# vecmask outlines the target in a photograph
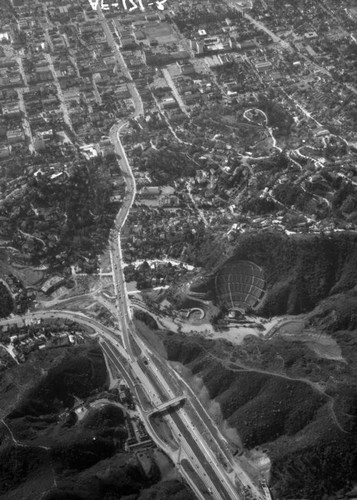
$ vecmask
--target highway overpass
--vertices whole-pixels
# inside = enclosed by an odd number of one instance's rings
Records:
[[[165,402],[157,406],[151,411],[147,415],[150,416],[164,411],[170,408],[173,408],[177,406],[181,403],[186,401],[186,397],[184,396],[179,396],[171,400]]]

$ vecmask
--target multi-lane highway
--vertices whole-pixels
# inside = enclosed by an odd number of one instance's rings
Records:
[[[120,335],[111,328],[106,327],[96,320],[81,313],[68,310],[41,310],[22,316],[16,316],[0,321],[0,325],[11,324],[23,325],[38,319],[44,319],[59,318],[74,321],[92,330],[94,335],[100,336],[103,351],[105,355],[116,369],[127,382],[139,405],[140,413],[149,433],[158,446],[164,450],[178,466],[183,476],[191,486],[198,497],[205,500],[212,499],[219,499],[228,500],[244,498],[238,494],[233,482],[227,477],[222,467],[216,463],[216,459],[199,433],[182,408],[176,410],[168,411],[162,415],[177,443],[177,447],[172,447],[157,434],[150,420],[153,413],[153,409],[162,405],[163,400],[162,393],[166,391],[160,384],[157,367],[139,363],[140,360],[134,359],[128,354],[128,349],[123,347]],[[263,494],[256,498],[264,498]],[[176,453],[179,446],[180,454]]]
[[[123,270],[123,261],[121,245],[121,231],[125,223],[136,196],[136,183],[124,148],[121,142],[120,133],[128,122],[120,122],[111,128],[110,137],[118,155],[120,166],[126,182],[126,194],[121,208],[115,220],[115,230],[111,232],[110,243],[110,252],[118,320],[125,350],[131,361],[131,369],[151,400],[153,405],[157,407],[169,400],[174,400],[183,393],[177,394],[177,385],[171,387],[169,373],[163,373],[161,365],[156,363],[148,348],[136,337],[135,330],[131,315]],[[167,423],[181,448],[181,457],[189,463],[207,487],[204,491],[198,487],[192,474],[188,473],[187,467],[182,467],[182,473],[199,497],[206,500],[207,496],[216,499],[229,500],[243,498],[238,494],[237,483],[238,478],[232,467],[228,471],[229,463],[234,463],[233,456],[225,460],[225,466],[217,460],[217,456],[213,452],[204,438],[183,407],[176,411],[172,410],[165,418]],[[121,71],[130,83],[128,85],[134,105],[133,119],[143,114],[143,104],[132,78],[113,36],[103,12],[98,8],[98,13],[109,44],[112,48]],[[204,428],[210,436],[210,440],[223,450],[221,456],[227,455],[226,447],[219,440],[218,432],[210,434],[210,428],[207,424],[210,420],[207,414],[206,422],[202,421],[200,428]],[[246,486],[256,493],[255,498],[265,498],[260,489],[243,473],[238,475],[241,483],[242,477]],[[196,414],[196,422],[202,419],[203,406],[198,405],[199,410]],[[153,430],[149,421],[149,417],[144,415],[151,434]],[[117,346],[112,343],[111,350],[112,356]],[[140,404],[140,393],[136,394]],[[195,398],[191,391],[190,399]],[[143,362],[144,352],[146,363]],[[153,436],[156,441],[159,436]]]
[[[198,497],[203,500],[237,500],[245,498],[241,492],[248,485],[256,500],[265,499],[264,491],[245,473],[237,469],[238,465],[230,454],[225,441],[217,429],[212,430],[212,422],[198,401],[195,394],[178,379],[176,373],[168,366],[163,364],[136,334],[132,319],[124,276],[121,242],[121,232],[136,197],[136,184],[125,150],[121,142],[120,133],[128,123],[123,121],[111,127],[110,134],[126,184],[126,193],[121,207],[115,220],[114,228],[111,232],[109,243],[113,281],[116,301],[114,312],[118,320],[119,331],[103,326],[97,321],[81,313],[70,311],[47,310],[34,312],[25,317],[29,319],[59,317],[70,319],[91,328],[96,335],[100,336],[102,349],[105,355],[126,380],[137,399],[141,414],[150,435],[159,446],[166,451],[179,467],[180,471]],[[137,90],[113,37],[103,13],[99,10],[99,15],[109,43],[115,52],[116,59],[123,73],[130,82],[129,87],[135,107],[133,118],[143,114],[143,105]],[[162,417],[169,428],[175,442],[175,446],[164,441],[154,428],[151,422],[154,414],[153,409],[163,408]],[[176,404],[178,398],[185,396],[186,402],[183,406]],[[5,320],[10,323],[24,321],[19,317]],[[172,407],[162,404],[173,401]],[[212,449],[210,443],[215,443]]]
[[[117,219],[117,226],[118,235],[110,241],[112,256],[113,277],[115,286],[117,302],[117,314],[120,327],[119,332],[107,327],[82,313],[69,310],[44,310],[35,312],[1,321],[0,324],[22,324],[29,320],[59,318],[75,321],[89,328],[102,339],[101,345],[105,354],[126,380],[129,386],[135,395],[142,410],[141,412],[149,433],[154,440],[180,467],[180,471],[199,498],[207,500],[208,498],[229,500],[242,498],[237,491],[232,480],[209,448],[208,444],[199,433],[197,427],[197,422],[193,423],[183,408],[170,412],[164,417],[180,448],[180,459],[177,460],[176,449],[172,449],[157,435],[150,422],[150,415],[154,407],[159,407],[164,402],[177,397],[175,388],[171,389],[165,374],[161,373],[161,365],[156,366],[155,359],[139,338],[135,338],[135,331],[131,319],[123,273],[120,240],[120,229],[126,220],[127,214],[132,204],[134,190],[123,205]],[[124,153],[121,161],[127,161]],[[147,409],[149,401],[153,407]],[[133,350],[133,342],[137,346]],[[141,391],[137,391],[137,387],[141,387]],[[256,498],[265,498],[260,495]],[[205,488],[200,487],[204,484]]]
[[[118,319],[125,348],[132,361],[131,365],[144,388],[156,407],[176,395],[163,382],[163,375],[159,373],[152,360],[146,366],[135,357],[138,350],[133,348],[134,336],[135,329],[132,322],[123,270],[123,262],[120,235],[136,195],[136,183],[127,156],[120,139],[120,132],[126,126],[128,122],[121,122],[111,128],[110,137],[114,145],[126,183],[126,194],[121,208],[115,221],[115,230],[111,232],[110,243],[110,251]],[[207,485],[207,491],[211,492],[211,498],[228,499],[238,498],[236,489],[224,475],[224,470],[220,471],[221,466],[217,463],[218,472],[213,469],[212,460],[208,462],[197,443],[203,438],[200,436],[192,437],[180,415],[175,413],[165,417],[181,446],[186,451],[180,455],[190,462],[194,468]],[[108,41],[115,53],[117,61],[121,68],[122,73],[132,82],[131,76],[110,30],[107,22],[102,12],[98,12]],[[135,107],[133,118],[143,115],[143,105],[134,83],[128,85]],[[207,499],[207,494],[201,491],[195,483],[193,478],[183,468],[182,472],[198,496]],[[149,423],[149,430],[153,430]],[[136,396],[140,398],[138,391]],[[190,417],[186,416],[186,421]]]
[[[120,133],[126,124],[122,122],[112,127],[110,136],[115,148],[126,183],[126,195],[115,222],[115,231],[111,232],[110,245],[111,262],[116,299],[117,315],[126,352],[130,356],[132,369],[154,405],[158,406],[168,400],[174,399],[179,395],[170,386],[167,377],[160,371],[161,367],[155,364],[155,360],[147,348],[140,346],[141,342],[135,338],[135,328],[132,321],[123,271],[123,261],[121,245],[121,231],[126,221],[136,196],[136,183],[125,150],[121,142]],[[192,422],[184,407],[177,411],[173,410],[165,416],[172,433],[176,438],[182,449],[181,458],[190,463],[192,467],[206,486],[205,491],[197,487],[193,476],[189,474],[184,466],[181,471],[198,496],[205,499],[209,498],[228,500],[241,498],[235,483],[236,478],[233,470],[229,471],[219,462],[206,441]],[[135,107],[134,117],[143,113],[142,102],[137,98],[137,94],[133,89],[132,94]],[[112,36],[102,15],[102,22],[108,37],[111,42]],[[257,493],[256,498],[265,498],[252,482],[251,489]],[[141,357],[145,348],[147,364],[143,364]],[[117,45],[113,42],[112,46],[119,52]],[[211,440],[217,441],[217,434]],[[245,476],[246,482],[250,482],[249,478]],[[117,60],[122,62],[122,58],[118,57]],[[200,412],[205,411],[200,406]],[[149,423],[149,428],[152,434],[152,429]],[[201,419],[198,412],[197,419]],[[128,70],[123,67],[123,72]],[[140,404],[140,396],[137,394]],[[136,344],[135,349],[132,342]]]

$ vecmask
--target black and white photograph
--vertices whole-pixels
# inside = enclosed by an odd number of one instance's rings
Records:
[[[357,0],[0,0],[0,500],[357,500]]]

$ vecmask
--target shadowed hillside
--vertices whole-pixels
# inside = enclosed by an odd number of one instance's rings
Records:
[[[128,500],[167,500],[193,500],[194,496],[183,482],[177,480],[172,464],[165,458],[172,473],[167,481],[161,477],[161,466],[156,461],[154,448],[146,451],[147,465],[145,469],[134,453],[124,451],[127,437],[124,411],[113,403],[90,409],[82,420],[78,421],[74,411],[68,411],[75,402],[74,396],[85,401],[112,396],[106,389],[107,374],[102,352],[96,343],[79,347],[32,353],[24,364],[8,366],[0,390],[4,420],[0,424],[0,499],[5,500],[69,500],[108,500],[124,498]]]
[[[240,234],[235,245],[228,248],[227,242],[214,240],[202,243],[203,266],[211,276],[205,279],[199,279],[192,285],[192,291],[213,293],[214,288],[215,276],[219,275],[223,269],[226,274],[232,266],[233,271],[239,261],[248,260],[262,268],[267,285],[266,294],[256,313],[266,316],[289,314],[297,314],[312,310],[323,299],[329,296],[340,292],[344,292],[354,287],[357,282],[357,235],[353,233],[336,233],[328,236],[323,234],[297,235],[288,236],[281,232],[265,231]],[[215,299],[220,302],[221,296]]]
[[[330,359],[312,343],[276,336],[268,341],[253,337],[246,337],[242,345],[234,345],[226,341],[189,337],[178,334],[162,335],[169,360],[179,362],[186,366],[192,374],[202,380],[210,398],[219,404],[223,418],[237,430],[244,446],[249,449],[260,446],[267,450],[272,463],[271,478],[271,487],[276,499],[301,498],[321,500],[325,494],[333,495],[340,490],[349,491],[357,477],[357,363],[355,331],[340,331],[334,329],[334,325],[344,324],[345,312],[341,307],[332,318],[325,316],[326,304],[322,304],[305,322],[308,329],[313,325],[330,330],[331,344],[336,344],[335,352],[341,351],[341,358]],[[190,376],[187,381],[194,383]]]

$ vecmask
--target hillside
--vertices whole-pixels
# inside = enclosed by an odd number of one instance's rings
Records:
[[[247,336],[239,346],[222,339],[213,340],[195,335],[166,334],[157,332],[165,346],[167,359],[187,367],[190,383],[195,387],[203,385],[212,401],[219,404],[222,419],[236,429],[246,449],[250,450],[258,446],[267,451],[271,461],[271,487],[276,499],[296,498],[309,500],[335,497],[338,490],[349,491],[357,477],[357,336],[357,237],[355,233],[310,234],[290,235],[272,231],[242,233],[234,244],[215,240],[202,242],[202,256],[207,275],[200,275],[190,289],[211,298],[221,306],[225,295],[219,296],[220,289],[215,284],[217,275],[232,272],[231,287],[237,273],[237,263],[252,262],[263,270],[266,284],[264,297],[255,313],[259,316],[299,315],[300,332],[281,326],[268,336]],[[204,402],[216,412],[217,405]]]
[[[271,486],[275,499],[302,498],[321,500],[325,494],[334,495],[340,490],[349,491],[356,479],[357,461],[357,341],[353,323],[345,324],[346,312],[338,296],[333,316],[326,316],[327,309],[331,311],[334,303],[329,299],[320,305],[307,319],[301,338],[282,332],[267,341],[256,337],[246,337],[242,345],[234,345],[227,341],[206,339],[195,336],[190,337],[178,334],[160,334],[166,348],[168,360],[182,363],[191,373],[188,379],[191,384],[197,384],[197,378],[202,381],[211,399],[219,404],[222,416],[238,433],[245,447],[249,449],[259,446],[267,450],[272,463],[271,476]],[[330,345],[336,346],[325,353],[310,339],[319,338],[325,330],[329,331]],[[347,299],[357,307],[357,293]],[[343,330],[336,329],[342,325],[347,329]]]
[[[261,231],[242,233],[234,244],[227,245],[228,242],[215,240],[202,242],[203,265],[208,276],[202,283],[202,277],[191,287],[192,291],[215,291],[214,278],[223,266],[226,270],[240,261],[248,260],[261,267],[267,284],[266,295],[256,313],[265,316],[270,316],[288,314],[298,314],[312,310],[323,299],[331,295],[351,289],[357,282],[357,235],[353,233],[347,233],[286,235],[276,231]],[[220,297],[216,295],[216,301],[220,303]]]
[[[113,403],[91,408],[80,422],[73,411],[67,411],[75,402],[74,396],[84,401],[92,401],[102,397],[113,397],[106,389],[107,377],[106,367],[101,351],[95,343],[74,348],[67,348],[32,353],[23,365],[9,364],[7,369],[2,372],[0,391],[1,405],[0,442],[0,496],[2,500],[32,500],[41,498],[45,500],[104,500],[124,498],[134,500],[165,499],[169,497],[175,500],[189,500],[194,498],[186,486],[178,480],[168,459],[164,458],[172,474],[164,478],[161,473],[162,465],[157,461],[155,448],[145,451],[146,469],[136,455],[124,449],[127,433],[123,410]]]
[[[322,234],[316,235],[295,235],[290,237],[277,233],[269,232],[241,238],[234,254],[234,259],[239,259],[245,256],[257,264],[263,267],[268,284],[268,294],[260,309],[261,313],[265,315],[294,314],[309,311],[318,304],[320,300],[330,295],[352,288],[357,281],[357,234],[337,233],[327,236]]]
[[[10,246],[18,250],[15,258],[21,263],[38,265],[43,264],[55,267],[64,267],[76,264],[83,266],[84,270],[89,272],[95,269],[97,257],[106,246],[110,229],[119,207],[110,201],[113,190],[110,170],[116,158],[109,158],[105,169],[103,169],[103,160],[99,158],[90,162],[77,161],[75,166],[67,172],[54,178],[40,170],[34,175],[29,176],[21,187],[0,200],[0,214],[2,218],[2,237],[8,240]]]

